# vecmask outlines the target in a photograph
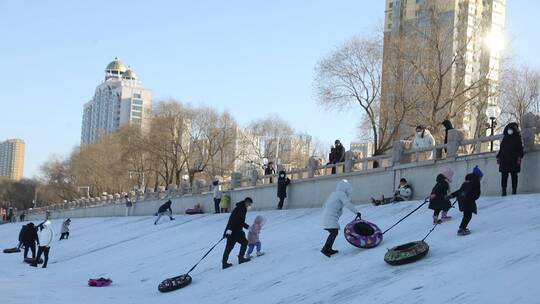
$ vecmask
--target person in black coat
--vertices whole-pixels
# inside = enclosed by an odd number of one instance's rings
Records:
[[[456,197],[458,201],[460,211],[463,212],[463,217],[457,233],[459,235],[465,235],[470,234],[470,230],[467,227],[469,223],[472,218],[472,213],[477,214],[477,209],[476,200],[480,197],[481,191],[480,181],[483,175],[483,174],[477,165],[473,170],[473,173],[467,174],[465,178],[465,182],[461,185],[460,189],[450,194],[449,198],[453,198]]]
[[[429,208],[430,209],[434,210],[433,219],[433,224],[438,224],[442,223],[442,220],[449,219],[447,215],[448,210],[451,208],[451,203],[447,197],[449,190],[449,184],[447,178],[443,174],[439,174],[436,179],[436,184],[432,190],[430,197]],[[442,210],[442,215],[440,220],[438,217]]]
[[[229,255],[237,242],[241,245],[238,257],[239,264],[251,261],[250,259],[244,257],[248,245],[248,241],[244,232],[243,229],[249,229],[249,225],[245,223],[247,211],[250,208],[253,201],[250,197],[246,197],[243,201],[237,203],[229,218],[223,237],[228,239],[227,241],[223,255],[222,262],[222,268],[225,269],[233,266],[228,261]]]
[[[284,200],[287,196],[287,192],[286,189],[288,185],[289,185],[291,181],[290,180],[286,175],[285,171],[280,171],[279,174],[277,185],[277,196],[279,199],[278,205],[278,209],[281,210],[283,206]]]
[[[333,156],[332,164],[336,164],[341,163],[345,161],[345,150],[340,141],[341,140],[335,140],[334,157]],[[338,168],[334,167],[332,169],[332,174],[336,174],[336,169]]]
[[[517,123],[509,123],[505,128],[503,134],[504,134],[499,151],[496,157],[499,165],[499,172],[501,172],[501,178],[502,196],[507,196],[507,187],[508,175],[511,174],[512,184],[512,194],[517,194],[518,174],[520,172],[521,162],[524,154],[522,140]]]
[[[445,131],[444,144],[447,144],[448,142],[448,134],[449,130],[455,129],[450,121],[451,120],[444,120],[442,123],[443,127],[444,125]],[[447,152],[447,148],[444,148],[445,153]]]
[[[166,214],[169,216],[170,220],[174,220],[174,218],[172,216],[172,211],[171,204],[172,204],[171,200],[168,200],[167,202],[160,206],[157,213],[156,214],[158,217],[154,223],[154,225],[157,225],[158,222],[162,216]]]
[[[265,175],[273,175],[275,174],[275,170],[273,166],[273,162],[270,162],[265,166],[264,171]],[[269,183],[273,183],[273,179],[271,176],[269,179]]]
[[[36,244],[37,242],[39,246],[39,242],[37,233],[37,229],[31,221],[29,224],[27,224],[22,232],[21,240],[24,247],[25,247],[23,255],[25,259],[26,257],[27,259],[28,251],[30,250],[32,254],[32,258],[35,258],[36,254]]]

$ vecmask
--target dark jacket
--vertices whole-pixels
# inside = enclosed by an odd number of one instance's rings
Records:
[[[20,231],[18,239],[20,243],[21,242],[22,244],[23,240],[23,236],[26,230],[27,226],[25,225],[23,225]]]
[[[449,190],[449,186],[443,174],[439,174],[436,179],[436,184],[432,190],[430,198],[429,209],[436,210],[443,210],[450,209],[451,205],[450,201],[446,197]]]
[[[454,129],[454,128],[452,124],[449,120],[446,120],[442,122],[442,124],[445,128],[445,133],[444,144],[447,144],[448,142],[448,131]]]
[[[172,203],[169,199],[168,201],[159,207],[158,212],[158,213],[162,213],[167,211],[168,210],[172,213],[171,205]]]
[[[339,163],[344,162],[345,158],[345,150],[343,146],[343,145],[339,144],[341,145],[336,146],[335,149],[335,158],[333,162],[334,163]]]
[[[336,158],[336,149],[333,147],[332,147],[329,154],[329,164],[333,164]]]
[[[516,123],[509,123],[505,128],[503,133],[504,135],[501,144],[500,149],[497,155],[497,160],[499,164],[499,172],[520,172],[520,161],[523,157],[524,154],[522,141],[518,126]],[[513,129],[513,134],[509,136],[508,131],[510,128]]]
[[[282,198],[283,198],[287,197],[286,188],[290,183],[290,180],[286,175],[285,171],[280,171],[279,174],[277,185],[277,197]],[[283,178],[282,176],[283,174]]]
[[[461,185],[460,189],[454,192],[449,196],[452,198],[457,197],[458,202],[459,206],[459,210],[463,212],[468,211],[472,211],[473,213],[477,213],[477,208],[476,201],[480,196],[481,192],[480,185],[480,181],[478,176],[474,174],[470,173],[465,178],[465,182]]]
[[[245,223],[247,211],[244,201],[236,203],[236,206],[231,213],[225,230],[231,230],[233,235],[243,233],[242,228],[249,229],[249,225]]]
[[[271,175],[275,174],[275,169],[272,167],[268,165],[267,165],[264,170],[265,175]]]
[[[37,228],[33,224],[29,224],[25,226],[24,231],[22,235],[21,241],[26,245],[31,245],[38,241]]]

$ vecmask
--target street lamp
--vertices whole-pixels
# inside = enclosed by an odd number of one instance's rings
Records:
[[[490,131],[490,135],[493,136],[494,134],[494,130],[497,125],[497,124],[496,120],[499,115],[500,111],[499,107],[494,105],[489,105],[486,111],[486,114],[490,121],[490,126],[489,124]],[[493,139],[490,144],[490,151],[494,151],[494,144]]]

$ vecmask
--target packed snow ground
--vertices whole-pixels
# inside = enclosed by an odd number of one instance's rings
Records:
[[[330,259],[318,252],[328,233],[321,229],[321,209],[305,209],[248,213],[248,224],[260,213],[269,219],[261,234],[263,249],[267,254],[239,266],[236,260],[238,245],[230,256],[234,266],[226,270],[220,269],[224,241],[192,273],[193,281],[190,286],[167,294],[158,293],[157,284],[165,278],[185,273],[222,235],[228,215],[177,216],[175,222],[164,218],[158,226],[153,225],[154,217],[72,219],[70,240],[58,242],[61,220],[54,220],[55,240],[52,244],[49,268],[32,268],[22,262],[22,254],[0,254],[0,295],[2,303],[37,303],[41,304],[72,303],[325,303],[540,303],[538,276],[540,272],[540,194],[508,197],[484,197],[479,200],[479,212],[469,226],[473,234],[463,237],[455,236],[462,215],[455,209],[451,210],[452,220],[437,227],[427,240],[431,250],[423,260],[403,266],[391,266],[382,261],[387,248],[423,238],[431,227],[431,211],[424,207],[386,234],[382,243],[376,248],[364,250],[349,246],[341,232],[334,246],[341,252]],[[376,207],[361,204],[362,217],[375,223],[384,230],[421,203],[416,201]],[[0,225],[0,247],[6,248],[15,246],[21,223]],[[109,277],[114,281],[112,286],[103,288],[87,287],[87,278]],[[355,216],[345,210],[341,221],[342,227]]]

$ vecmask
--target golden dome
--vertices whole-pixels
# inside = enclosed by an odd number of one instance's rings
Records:
[[[114,61],[111,62],[107,65],[106,70],[107,71],[111,71],[115,70],[120,72],[122,73],[126,71],[127,69],[125,65],[121,62],[119,61],[118,57],[115,57]]]
[[[128,68],[123,74],[123,78],[131,80],[136,80],[137,78],[137,76],[135,72],[130,68]]]

